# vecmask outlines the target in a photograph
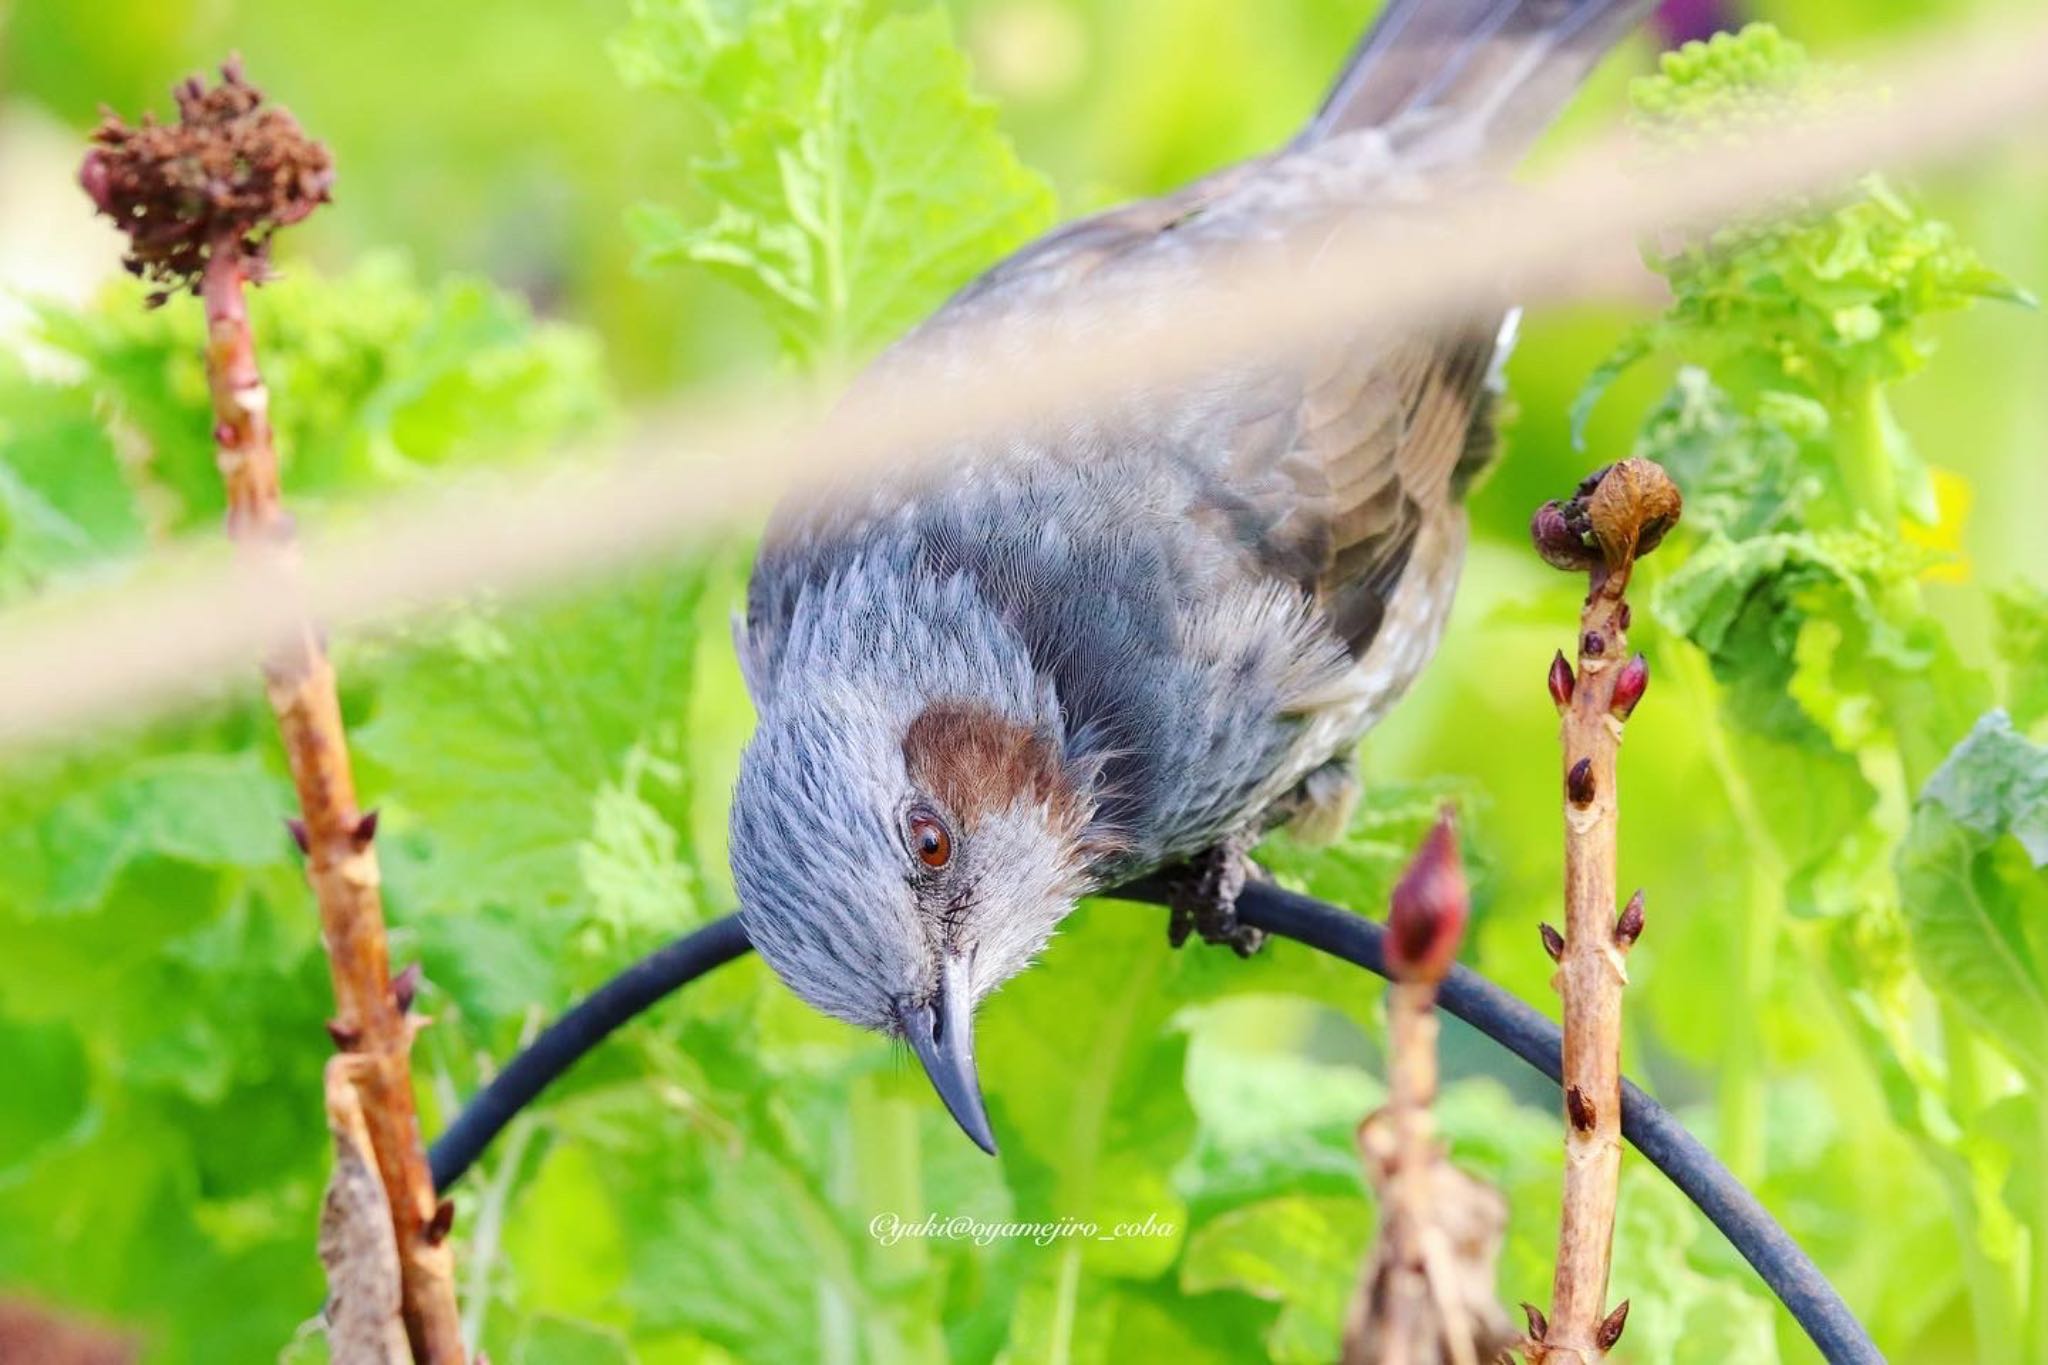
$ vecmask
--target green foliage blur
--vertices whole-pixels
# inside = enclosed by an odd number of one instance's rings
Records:
[[[1269,844],[1266,863],[1311,892],[1372,914],[1441,800],[1461,806],[1477,904],[1467,961],[1554,1012],[1535,921],[1556,915],[1559,855],[1554,721],[1540,678],[1575,619],[1576,591],[1526,549],[1528,511],[1630,449],[1665,461],[1689,495],[1685,525],[1647,565],[1636,634],[1656,679],[1628,734],[1622,860],[1651,910],[1632,968],[1627,1065],[1761,1194],[1898,1360],[2048,1360],[2048,387],[2048,333],[2022,300],[2048,286],[2048,186],[2036,148],[2015,148],[1649,253],[1648,287],[1530,318],[1514,363],[1507,458],[1476,495],[1468,576],[1439,661],[1366,749],[1367,799],[1335,848]],[[11,1],[0,23],[0,605],[124,579],[169,544],[214,537],[220,509],[193,304],[145,312],[69,177],[95,106],[162,109],[170,81],[231,49],[337,153],[339,202],[280,243],[284,278],[254,300],[295,509],[346,518],[367,499],[597,444],[636,403],[781,368],[831,384],[981,267],[1061,217],[1162,188],[1282,140],[1311,108],[1371,7],[1355,0],[507,0]],[[456,1194],[461,1295],[473,1338],[499,1362],[1329,1360],[1373,1217],[1351,1131],[1383,1093],[1377,984],[1285,942],[1253,960],[1166,949],[1155,912],[1088,904],[1038,965],[987,1005],[978,1045],[1002,1159],[971,1149],[900,1050],[812,1015],[748,959],[630,1026],[517,1121]],[[292,795],[254,679],[177,713],[0,756],[0,1289],[134,1330],[152,1361],[320,1360],[314,1226],[328,1158],[319,1097],[329,993],[310,900],[282,822]],[[423,963],[422,1114],[431,1133],[540,1025],[636,956],[729,907],[723,808],[750,718],[724,625],[743,588],[749,527],[626,577],[530,601],[483,600],[335,642],[363,788],[378,804],[395,957]],[[1857,91],[1857,59],[2020,6],[1933,0],[1758,5],[1781,25],[1658,62],[1648,38],[1616,55],[1553,142],[1632,116],[1649,157],[1751,135],[1759,93],[1778,115]],[[1613,1294],[1635,1302],[1620,1357],[1649,1364],[1818,1358],[1736,1255],[1650,1168],[1628,1159]],[[1560,1163],[1555,1091],[1451,1024],[1441,1120],[1455,1157],[1511,1199],[1502,1299],[1546,1300]],[[946,1235],[953,1219],[1052,1226],[1033,1236]]]

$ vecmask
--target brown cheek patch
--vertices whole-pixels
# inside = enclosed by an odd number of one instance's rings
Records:
[[[990,709],[973,703],[937,703],[924,710],[911,724],[904,738],[904,754],[909,777],[923,790],[931,794],[969,827],[982,816],[1020,804],[1046,807],[1055,827],[1077,828],[1084,818],[1079,794],[1067,778],[1054,747],[1036,732],[1005,719]]]

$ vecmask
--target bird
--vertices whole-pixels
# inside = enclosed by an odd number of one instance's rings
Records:
[[[1417,678],[1445,631],[1465,548],[1464,491],[1492,458],[1501,371],[1517,314],[1503,303],[1411,332],[1338,331],[1295,354],[1244,360],[1080,414],[1063,413],[939,449],[917,479],[881,476],[782,502],[768,520],[734,632],[740,667],[758,717],[732,792],[728,854],[745,932],[773,972],[816,1010],[907,1043],[961,1130],[990,1155],[998,1152],[973,1054],[976,1007],[1037,957],[1080,898],[1158,873],[1171,889],[1173,944],[1195,935],[1249,954],[1260,937],[1233,914],[1256,841],[1276,825],[1316,833],[1342,824],[1357,788],[1353,750]],[[1071,308],[1126,290],[1173,289],[1214,253],[1276,253],[1312,272],[1316,223],[1398,212],[1509,171],[1604,55],[1636,25],[1649,0],[1390,0],[1358,43],[1311,120],[1287,145],[1166,194],[1080,219],[1030,243],[967,285],[877,361],[873,374],[920,362],[936,377],[989,361],[960,348],[977,324]]]

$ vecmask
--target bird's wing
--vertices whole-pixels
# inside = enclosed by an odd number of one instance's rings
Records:
[[[1132,431],[1188,476],[1191,520],[1232,541],[1264,571],[1294,581],[1320,605],[1332,630],[1357,658],[1371,645],[1426,522],[1454,514],[1457,496],[1492,451],[1493,376],[1502,336],[1502,314],[1497,312],[1426,334],[1396,337],[1366,332],[1326,344],[1305,361],[1238,369],[1220,383],[1205,383],[1201,395],[1155,395],[1152,430]],[[1322,174],[1285,154],[1232,168],[1175,194],[1082,220],[1026,248],[965,289],[910,345],[938,343],[951,327],[1038,305],[1052,307],[1133,278],[1151,283],[1189,249],[1257,242],[1265,225],[1295,204],[1313,214],[1324,192],[1319,184],[1295,196],[1288,181]],[[1415,188],[1388,195],[1392,213]]]
[[[1315,596],[1329,627],[1356,658],[1372,644],[1426,525],[1456,515],[1457,497],[1492,452],[1494,394],[1489,382],[1501,329],[1497,317],[1484,326],[1401,340],[1374,341],[1324,352],[1281,386],[1287,406],[1241,425],[1231,452],[1230,487],[1242,489],[1260,514],[1248,520],[1262,560],[1293,577]]]

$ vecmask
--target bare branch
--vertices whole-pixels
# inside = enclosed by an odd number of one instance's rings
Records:
[[[1617,915],[1618,755],[1624,724],[1648,687],[1647,662],[1625,652],[1630,610],[1625,593],[1637,557],[1653,548],[1680,516],[1681,496],[1659,465],[1630,458],[1587,477],[1571,499],[1544,504],[1532,521],[1532,538],[1547,563],[1588,573],[1589,588],[1579,619],[1576,671],[1559,659],[1551,665],[1547,686],[1562,715],[1566,920],[1561,944],[1553,943],[1557,932],[1543,925],[1545,948],[1560,965],[1556,980],[1564,1000],[1563,1075],[1566,1156],[1562,1213],[1551,1309],[1542,1331],[1532,1330],[1525,1348],[1532,1361],[1593,1365],[1619,1339],[1627,1305],[1610,1314],[1606,1304],[1621,1155],[1621,1024],[1626,955],[1644,930],[1641,892]]]
[[[329,1073],[329,1119],[342,1130],[359,1123],[368,1143],[349,1146],[337,1170],[337,1191],[349,1177],[348,1154],[372,1153],[394,1236],[404,1324],[413,1357],[424,1365],[460,1365],[466,1358],[455,1301],[446,1207],[437,1203],[419,1130],[409,1060],[414,1027],[391,977],[374,846],[376,816],[358,806],[334,674],[315,623],[298,604],[296,530],[282,503],[277,452],[247,309],[246,288],[264,278],[266,245],[277,228],[302,218],[324,200],[332,176],[326,153],[283,111],[269,107],[232,61],[211,90],[195,78],[178,87],[179,125],[130,128],[111,116],[101,127],[79,177],[100,208],[131,236],[130,268],[172,288],[191,285],[203,299],[217,461],[227,492],[227,529],[244,565],[283,590],[262,669],[300,802],[300,815],[288,823],[317,898],[337,1007],[328,1034],[347,1057]],[[368,1267],[342,1266],[334,1281],[337,1290],[375,1280]],[[342,1249],[371,1244],[357,1236]]]

